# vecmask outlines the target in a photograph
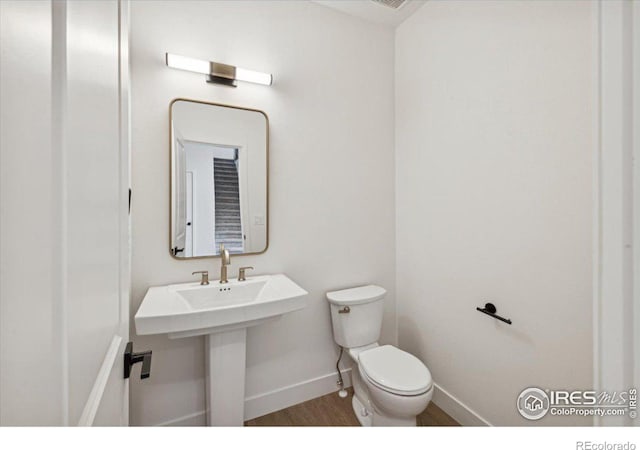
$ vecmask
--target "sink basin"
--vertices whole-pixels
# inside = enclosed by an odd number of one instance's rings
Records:
[[[248,277],[245,281],[232,280],[224,284],[214,281],[204,287],[198,283],[177,284],[149,288],[134,318],[137,335],[167,334],[170,339],[196,336],[205,336],[205,398],[207,424],[219,426],[242,426],[244,419],[246,360],[246,328],[276,319],[284,314],[301,309],[306,306],[306,297],[308,293],[284,274]]]
[[[264,279],[251,279],[244,282],[234,282],[224,285],[195,286],[182,287],[179,285],[175,288],[175,292],[188,303],[191,308],[195,310],[204,310],[214,308],[220,308],[228,306],[238,306],[250,303],[255,302],[268,281]]]
[[[173,338],[203,335],[256,325],[265,321],[302,308],[306,305],[307,292],[283,274],[249,277],[244,281],[231,280],[223,285],[214,280],[208,285],[202,286],[198,282],[155,287],[148,290],[134,319],[137,335],[166,334]]]

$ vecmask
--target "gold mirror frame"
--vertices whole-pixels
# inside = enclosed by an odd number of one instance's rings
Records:
[[[264,249],[259,252],[231,254],[233,258],[241,256],[258,255],[265,253],[269,247],[270,208],[269,171],[269,157],[270,153],[269,142],[270,133],[269,126],[269,117],[264,111],[256,109],[242,107],[231,105],[184,98],[174,98],[169,105],[169,181],[169,225],[169,252],[173,259],[180,261],[186,261],[198,259],[216,258],[220,258],[220,255],[202,256],[197,256],[185,258],[180,258],[174,255],[172,251],[172,237],[173,233],[171,188],[174,182],[173,177],[172,163],[173,159],[172,148],[173,135],[172,122],[172,107],[175,102],[182,101],[242,110],[260,113],[265,117],[266,123],[266,220],[266,244]]]

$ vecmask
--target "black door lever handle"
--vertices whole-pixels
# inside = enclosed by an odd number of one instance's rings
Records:
[[[128,379],[130,376],[132,366],[137,363],[142,362],[141,379],[145,379],[150,377],[151,364],[152,354],[151,350],[143,352],[133,353],[133,342],[128,342],[125,349],[124,358],[124,378]]]

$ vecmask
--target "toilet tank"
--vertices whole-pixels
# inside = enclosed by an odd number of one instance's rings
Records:
[[[374,285],[368,285],[338,291],[328,292],[326,296],[330,304],[334,339],[338,345],[347,348],[359,347],[377,342],[380,335],[383,313],[383,303],[386,292],[384,288]]]

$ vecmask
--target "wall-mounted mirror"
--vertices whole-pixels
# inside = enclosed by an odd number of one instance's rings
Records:
[[[170,105],[171,191],[171,216],[170,253],[177,258],[209,257],[219,255],[220,243],[232,254],[251,254],[264,252],[268,244],[268,118],[262,111],[176,98]]]

